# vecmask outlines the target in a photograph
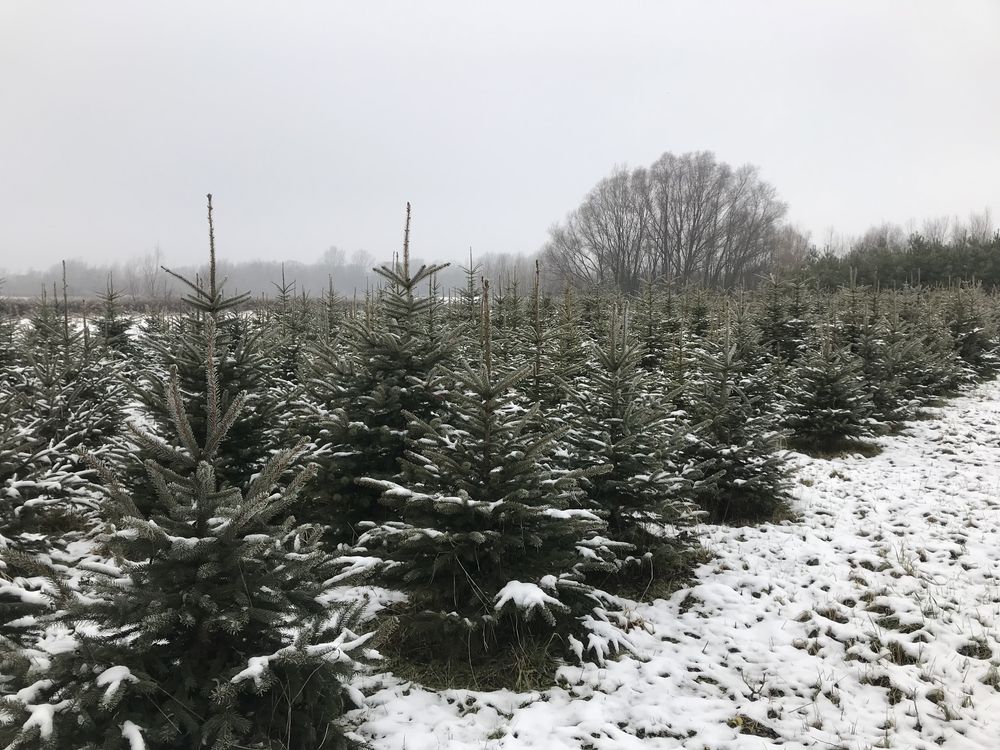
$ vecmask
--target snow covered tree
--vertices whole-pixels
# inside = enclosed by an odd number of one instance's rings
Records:
[[[777,448],[781,433],[772,427],[772,418],[757,407],[759,396],[741,387],[741,367],[730,327],[726,325],[718,341],[704,341],[704,348],[698,352],[699,375],[684,385],[682,396],[691,422],[695,428],[682,455],[694,464],[701,476],[694,481],[689,491],[691,499],[703,508],[714,521],[748,521],[769,519],[786,505],[788,497],[784,458]]]
[[[842,448],[845,444],[871,435],[871,420],[873,405],[865,387],[861,362],[848,350],[836,347],[829,336],[824,336],[817,347],[804,356],[797,370],[794,390],[791,395],[784,425],[791,431],[790,443],[804,449],[834,450]]]
[[[174,430],[170,443],[136,428],[132,437],[145,448],[150,483],[124,487],[104,468],[103,531],[99,540],[113,555],[114,564],[86,571],[79,593],[68,588],[57,595],[58,621],[71,628],[76,643],[27,672],[22,689],[0,701],[6,720],[0,727],[0,741],[10,748],[80,748],[86,750],[213,747],[217,750],[338,747],[349,745],[336,721],[347,703],[345,680],[353,668],[352,652],[365,640],[351,632],[351,610],[325,608],[319,601],[327,556],[318,546],[316,530],[297,525],[291,515],[311,472],[294,466],[302,446],[277,452],[256,475],[221,481],[217,471],[222,448],[248,399],[241,393],[225,404],[216,368],[214,315],[206,319],[205,403],[186,401],[176,367],[166,389],[164,410],[172,415]],[[203,409],[199,435],[190,412]],[[150,491],[154,491],[139,504],[136,494]]]
[[[579,390],[564,422],[570,426],[564,443],[570,444],[576,465],[603,466],[607,470],[583,481],[591,506],[607,521],[609,538],[626,545],[615,575],[621,583],[650,582],[656,578],[669,579],[681,571],[694,540],[685,530],[700,513],[696,505],[683,498],[692,478],[686,476],[685,467],[673,461],[681,455],[686,432],[671,415],[664,398],[650,393],[643,387],[648,374],[640,368],[647,350],[631,334],[627,313],[618,310],[610,315],[612,324],[603,344],[597,348],[587,388]]]
[[[181,389],[194,404],[190,417],[196,434],[205,434],[207,394],[204,376],[204,362],[209,346],[215,353],[217,370],[222,389],[220,397],[223,408],[228,408],[238,393],[244,393],[247,403],[227,433],[227,440],[217,456],[216,473],[221,480],[237,483],[250,472],[258,471],[280,443],[278,408],[283,400],[274,391],[274,370],[263,346],[263,329],[252,325],[237,311],[248,300],[249,294],[226,296],[217,275],[212,199],[208,195],[208,218],[210,251],[207,284],[189,280],[168,270],[189,292],[184,298],[187,308],[168,332],[146,336],[142,343],[156,352],[151,364],[137,379],[132,393],[142,402],[155,428],[166,435],[173,429],[173,415],[165,408],[168,401],[166,389],[173,369],[177,371]],[[210,336],[208,325],[210,319],[214,328]]]
[[[442,266],[423,266],[415,272],[410,271],[408,206],[402,261],[394,266],[374,269],[387,283],[381,303],[368,314],[344,323],[344,341],[316,347],[305,384],[306,396],[301,405],[298,423],[311,433],[323,450],[315,457],[319,467],[316,496],[305,510],[308,520],[328,525],[332,541],[354,541],[359,523],[383,517],[378,505],[378,492],[357,482],[362,477],[389,479],[398,476],[406,445],[409,413],[430,420],[438,400],[431,380],[436,369],[450,357],[453,345],[449,331],[442,326],[428,327],[428,311],[437,302],[419,294],[423,287]]]
[[[123,295],[119,290],[115,289],[112,276],[109,274],[105,291],[97,295],[101,303],[102,316],[95,321],[100,341],[105,350],[117,352],[131,359],[137,354],[137,347],[128,335],[133,322],[132,318],[124,314],[122,309]]]
[[[583,654],[581,615],[595,606],[594,591],[584,580],[588,573],[613,570],[607,541],[597,536],[606,526],[597,515],[580,507],[584,500],[574,475],[552,469],[549,454],[560,433],[538,429],[537,405],[527,411],[516,404],[514,389],[530,375],[530,366],[499,376],[491,363],[490,336],[486,334],[479,367],[467,366],[448,373],[449,421],[413,422],[419,437],[412,441],[404,484],[379,478],[364,481],[381,492],[382,502],[397,512],[399,520],[375,526],[358,540],[363,551],[384,561],[387,581],[402,588],[409,600],[398,616],[398,631],[392,647],[411,662],[488,664],[560,639],[563,647]],[[489,331],[488,293],[484,293],[486,304],[484,330]]]
[[[1000,359],[995,331],[991,327],[980,309],[979,295],[981,290],[977,287],[960,287],[952,292],[945,308],[947,324],[951,334],[955,351],[976,377],[991,377],[1000,367]]]
[[[762,341],[774,355],[786,362],[794,362],[805,350],[808,342],[810,329],[810,313],[807,294],[803,284],[797,283],[792,285],[790,298],[785,288],[777,279],[771,277],[766,288],[761,311],[758,320]]]
[[[119,378],[120,360],[105,358],[80,329],[71,326],[68,316],[53,313],[36,315],[35,325],[50,327],[30,330],[21,355],[22,364],[9,370],[0,391],[5,428],[28,438],[25,449],[0,469],[0,480],[5,486],[0,499],[0,534],[11,538],[18,536],[18,546],[25,548],[46,546],[64,530],[81,530],[85,524],[83,516],[92,505],[93,472],[78,455],[86,450],[108,456],[114,451],[107,441],[118,433],[122,423],[123,389]]]

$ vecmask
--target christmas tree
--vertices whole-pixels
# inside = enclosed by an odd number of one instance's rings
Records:
[[[584,581],[588,573],[613,570],[607,541],[597,536],[606,526],[597,515],[580,507],[584,500],[575,475],[551,469],[550,452],[561,433],[538,429],[537,406],[526,410],[517,405],[513,390],[530,376],[531,366],[500,376],[492,364],[487,286],[484,291],[483,349],[478,367],[468,366],[448,372],[449,421],[414,421],[419,437],[411,442],[405,484],[374,478],[365,482],[381,492],[382,501],[396,512],[400,520],[376,526],[359,539],[363,549],[384,562],[387,579],[408,594],[408,603],[399,614],[394,649],[413,663],[467,663],[484,666],[555,642],[583,654],[581,614],[594,607],[594,590]]]
[[[318,602],[326,557],[312,528],[297,525],[291,514],[311,472],[295,465],[302,446],[277,452],[257,474],[221,481],[218,469],[227,439],[249,399],[242,393],[224,402],[225,384],[218,381],[215,314],[205,317],[204,403],[186,400],[176,367],[168,381],[162,410],[172,416],[174,430],[170,443],[136,427],[131,436],[144,451],[149,482],[127,487],[100,464],[106,494],[100,510],[105,525],[99,541],[113,556],[114,563],[88,570],[78,592],[65,588],[54,595],[59,611],[52,617],[72,631],[75,644],[25,673],[22,689],[0,701],[6,720],[0,728],[0,740],[12,748],[30,747],[117,750],[148,746],[160,748],[268,748],[345,747],[348,743],[336,721],[346,706],[345,680],[353,668],[352,652],[365,640],[351,632],[351,611],[326,608]],[[200,435],[191,414],[202,409]]]
[[[674,462],[681,454],[686,432],[671,415],[665,398],[646,389],[647,374],[641,368],[645,348],[630,332],[628,317],[624,311],[613,311],[609,319],[613,322],[603,344],[597,348],[587,387],[579,391],[565,423],[571,425],[566,439],[577,465],[603,466],[607,470],[584,481],[590,503],[608,523],[608,536],[626,547],[616,572],[619,582],[648,584],[657,579],[667,580],[680,573],[693,540],[685,530],[699,514],[697,506],[684,498],[692,479],[686,475],[685,467]]]
[[[851,442],[871,435],[873,406],[870,396],[865,387],[861,362],[849,350],[835,346],[831,335],[824,335],[815,349],[805,355],[797,369],[794,390],[791,394],[785,424],[791,432],[790,441],[793,446],[811,450],[839,450]]]
[[[356,483],[362,477],[390,479],[398,476],[406,445],[409,413],[429,420],[439,399],[431,383],[434,372],[451,354],[452,343],[449,331],[441,325],[430,326],[430,312],[438,302],[431,297],[420,297],[420,291],[443,266],[424,266],[411,273],[409,255],[410,209],[408,204],[402,261],[393,266],[374,269],[387,283],[382,300],[363,315],[344,323],[344,341],[319,345],[314,352],[305,384],[306,398],[301,402],[298,424],[316,436],[316,442],[322,449],[316,458],[319,469],[316,497],[306,509],[308,520],[328,525],[330,541],[354,541],[359,523],[382,518],[376,490]]]

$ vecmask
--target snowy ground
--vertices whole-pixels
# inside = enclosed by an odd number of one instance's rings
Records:
[[[901,435],[881,439],[882,454],[823,460],[795,455],[797,522],[751,528],[707,527],[705,539],[715,558],[698,572],[697,584],[664,600],[634,605],[632,637],[639,655],[596,666],[562,668],[559,687],[533,694],[427,691],[382,674],[361,685],[368,703],[349,717],[374,748],[398,750],[532,748],[547,749],[681,748],[719,750],[742,748],[1000,748],[1000,516],[1000,383],[991,383],[934,411],[936,419],[912,423]]]

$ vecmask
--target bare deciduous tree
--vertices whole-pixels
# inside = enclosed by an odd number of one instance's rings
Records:
[[[760,179],[757,169],[749,165],[735,169],[719,161],[709,151],[680,155],[664,154],[648,169],[617,169],[590,191],[580,206],[551,231],[544,255],[550,268],[569,282],[617,286],[628,293],[636,290],[643,277],[665,277],[682,282],[725,288],[748,283],[771,267],[777,245],[775,236],[786,209],[772,186]]]

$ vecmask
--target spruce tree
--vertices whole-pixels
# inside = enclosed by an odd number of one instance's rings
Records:
[[[69,539],[60,539],[62,532],[84,531],[92,504],[95,475],[79,456],[84,452],[95,452],[114,462],[120,454],[108,441],[119,433],[123,417],[123,389],[120,378],[121,359],[106,356],[84,330],[70,324],[65,296],[62,311],[41,301],[48,312],[37,311],[24,342],[21,365],[10,369],[0,392],[6,428],[29,438],[24,450],[0,470],[0,480],[7,484],[0,500],[0,534],[16,540],[20,549],[38,549]]]
[[[316,458],[319,468],[316,498],[304,509],[309,520],[327,525],[331,541],[351,542],[357,537],[359,523],[384,518],[378,503],[378,492],[357,482],[362,477],[389,479],[397,477],[406,446],[409,413],[430,420],[439,400],[431,381],[436,369],[450,357],[453,345],[449,330],[442,325],[429,326],[429,312],[438,301],[421,295],[422,289],[443,266],[423,266],[411,273],[409,244],[410,208],[408,203],[402,260],[393,266],[374,269],[387,283],[382,299],[358,317],[344,323],[344,340],[315,347],[305,385],[306,394],[300,405],[298,424],[315,436],[321,449]]]
[[[681,457],[691,462],[700,475],[693,482],[689,491],[691,499],[704,509],[713,521],[738,522],[768,520],[787,506],[788,497],[784,458],[777,448],[782,434],[773,426],[771,417],[758,406],[759,395],[742,387],[741,364],[737,356],[738,348],[728,323],[717,340],[704,340],[695,355],[699,373],[683,383],[680,393],[692,430]]]
[[[394,649],[413,663],[450,663],[484,665],[543,647],[554,639],[583,654],[581,615],[594,607],[593,590],[584,580],[589,572],[614,569],[606,541],[596,536],[605,526],[597,515],[580,507],[584,500],[574,475],[552,469],[550,453],[561,432],[540,430],[536,406],[526,411],[516,404],[515,389],[530,376],[530,366],[501,376],[492,363],[487,287],[484,291],[483,349],[478,363],[448,372],[448,420],[414,421],[415,434],[407,460],[406,483],[371,478],[365,482],[380,491],[382,502],[395,511],[400,520],[374,527],[359,539],[364,551],[383,560],[389,583],[402,587],[409,600],[398,616]]]
[[[978,286],[956,288],[951,294],[945,309],[947,325],[952,337],[954,349],[974,377],[991,377],[1000,367],[1000,359],[995,330],[981,311],[980,290]]]
[[[616,575],[619,583],[647,585],[656,579],[668,580],[681,573],[694,540],[686,530],[700,513],[698,507],[684,498],[692,480],[685,467],[673,461],[681,455],[685,432],[671,415],[664,397],[646,390],[647,373],[641,368],[646,348],[631,334],[627,313],[620,311],[610,314],[611,328],[601,346],[597,347],[587,388],[579,390],[565,423],[571,425],[566,439],[577,465],[603,466],[607,470],[583,481],[590,504],[607,522],[609,537],[625,546]]]
[[[225,442],[249,399],[241,393],[224,403],[225,384],[218,380],[215,347],[220,340],[212,314],[205,321],[204,403],[185,399],[178,370],[173,368],[162,409],[172,415],[174,430],[170,442],[136,428],[131,437],[145,449],[149,483],[125,486],[100,465],[106,494],[100,510],[105,526],[99,538],[116,563],[85,571],[79,593],[66,587],[54,594],[59,611],[52,618],[73,631],[74,646],[33,667],[24,677],[23,687],[0,702],[7,719],[0,727],[0,740],[12,748],[80,748],[86,750],[124,750],[137,747],[238,749],[345,747],[348,743],[336,721],[346,705],[344,681],[353,667],[352,651],[364,640],[351,633],[349,610],[329,610],[319,603],[326,558],[313,529],[297,525],[290,514],[311,474],[295,465],[302,446],[276,452],[256,475],[221,481],[218,470]],[[191,411],[202,410],[199,435]]]
[[[796,447],[812,450],[838,450],[853,441],[872,435],[873,405],[864,383],[861,361],[847,349],[836,347],[830,335],[824,335],[815,349],[804,356],[796,372],[794,391],[791,395],[784,425],[791,431],[789,441]]]
[[[166,436],[173,428],[173,415],[164,407],[168,402],[166,389],[172,370],[176,368],[182,390],[193,403],[191,418],[196,434],[204,434],[208,394],[205,389],[204,362],[210,345],[215,353],[217,373],[223,388],[220,397],[223,408],[228,408],[238,393],[244,393],[247,403],[227,433],[228,439],[220,449],[216,471],[220,479],[236,483],[249,473],[260,469],[282,440],[278,410],[284,400],[263,341],[265,330],[255,326],[239,311],[249,298],[248,293],[226,296],[223,291],[224,283],[217,278],[212,196],[207,195],[210,258],[206,284],[191,281],[165,268],[187,290],[184,313],[171,323],[169,330],[145,336],[142,343],[154,351],[151,363],[134,382],[133,394],[144,406],[156,430]],[[210,338],[208,324],[211,319],[214,332]]]

